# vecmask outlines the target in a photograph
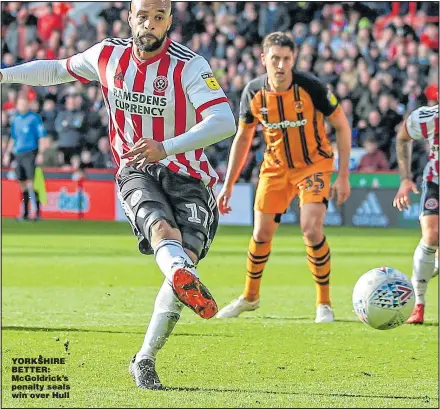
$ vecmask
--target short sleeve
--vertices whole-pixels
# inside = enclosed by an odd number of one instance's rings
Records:
[[[102,49],[103,45],[102,43],[98,43],[83,52],[68,58],[66,67],[70,75],[83,83],[87,83],[91,81],[99,81],[99,75],[98,62]]]
[[[229,102],[224,92],[215,78],[210,66],[206,60],[202,57],[196,57],[186,64],[182,72],[182,81],[183,85],[186,90],[189,99],[196,111],[201,112],[202,110],[218,103]]]
[[[39,115],[35,115],[35,124],[37,132],[38,138],[39,139],[44,137],[48,134],[47,133],[45,129],[41,118]]]
[[[416,140],[423,139],[417,111],[413,111],[407,118],[405,122],[406,131],[411,138]]]
[[[309,93],[312,99],[314,105],[324,116],[328,117],[332,115],[339,107],[339,103],[337,98],[331,90],[323,83],[316,78],[311,82],[310,87]]]
[[[417,109],[410,114],[405,121],[406,130],[409,136],[413,139],[417,140],[428,139],[434,137],[438,132],[438,105],[433,107],[421,107]]]
[[[239,113],[239,117],[240,121],[241,121],[248,124],[254,123],[256,118],[254,116],[251,109],[251,103],[253,96],[253,95],[250,90],[250,84],[248,84],[244,89],[241,96]]]

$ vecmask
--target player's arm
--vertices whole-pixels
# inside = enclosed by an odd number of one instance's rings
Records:
[[[205,109],[202,113],[203,120],[191,128],[185,133],[177,137],[166,140],[161,143],[167,156],[195,150],[201,148],[203,148],[216,143],[233,135],[236,130],[235,119],[229,104],[225,97],[225,101],[217,103]]]
[[[250,147],[255,133],[256,123],[247,123],[241,120],[240,119],[238,130],[231,147],[227,171],[224,183],[217,199],[219,210],[221,214],[227,214],[232,210],[229,203],[232,193],[233,187],[240,175],[247,158]]]
[[[80,53],[66,59],[58,60],[39,60],[0,70],[0,83],[16,83],[37,86],[47,86],[60,84],[79,80],[84,83],[94,80],[98,80],[97,68],[99,55],[102,48],[102,44],[98,43],[82,53]]]
[[[341,106],[339,106],[335,112],[327,118],[330,123],[335,130],[336,136],[336,142],[338,151],[339,163],[339,168],[338,175],[349,176],[349,163],[351,150],[352,134],[350,126],[347,118]]]
[[[252,107],[252,101],[255,96],[253,87],[250,82],[244,89],[241,96],[239,114],[239,124],[238,131],[234,139],[230,152],[228,166],[224,184],[217,198],[218,207],[221,214],[228,214],[232,209],[229,204],[232,193],[233,187],[240,175],[247,158],[250,147],[255,134],[255,131],[258,121],[253,112]]]
[[[401,181],[408,180],[412,180],[411,166],[412,160],[412,139],[409,135],[406,128],[406,119],[401,126],[398,132],[396,139],[396,150],[398,166],[401,179]]]
[[[417,114],[414,111],[402,124],[398,132],[396,139],[396,149],[398,166],[400,174],[401,181],[399,189],[393,201],[393,206],[398,208],[399,212],[405,209],[412,203],[409,196],[410,192],[412,191],[417,194],[418,190],[415,184],[412,180],[411,166],[412,160],[412,140],[417,136],[417,132],[413,128],[417,127],[415,119]],[[409,129],[412,129],[413,138],[409,133]]]
[[[64,60],[42,60],[34,61],[13,67],[7,68],[0,70],[0,83],[16,83],[37,86],[45,86],[56,85],[68,82],[75,81],[75,79],[69,72],[66,67],[67,58]]]
[[[209,146],[229,137],[233,135],[236,130],[235,119],[226,98],[226,102],[222,101],[205,109],[202,114],[202,121],[195,125],[186,132],[176,137],[166,140],[162,142],[158,142],[152,139],[142,138],[128,151],[122,157],[122,159],[128,159],[127,166],[134,165],[137,167],[143,166],[144,162],[153,162],[162,160],[168,156],[191,151]]]
[[[349,162],[351,150],[351,138],[352,132],[346,116],[335,95],[327,88],[327,86],[316,79],[315,81],[311,81],[310,89],[313,102],[316,108],[323,113],[323,114],[334,128],[336,132],[336,141],[338,150],[339,162],[339,167],[338,176],[332,187],[331,196],[337,195],[337,205],[341,205],[350,196],[349,167]]]
[[[332,187],[331,194],[332,198],[335,194],[337,197],[337,205],[339,206],[347,200],[351,191],[349,177],[349,162],[351,150],[351,136],[352,134],[350,126],[346,116],[341,106],[338,105],[337,109],[328,117],[330,124],[334,127],[336,134],[336,142],[338,151],[339,165],[338,176]]]
[[[256,123],[246,123],[240,120],[238,129],[231,147],[227,171],[224,183],[225,188],[231,189],[238,179],[240,175],[247,158],[248,153],[255,133]]]
[[[185,64],[182,73],[182,84],[189,100],[198,114],[203,119],[186,132],[174,138],[166,140],[162,144],[167,156],[203,148],[216,143],[233,135],[236,131],[235,119],[227,98],[225,94],[216,80],[208,63],[203,57],[196,57]]]

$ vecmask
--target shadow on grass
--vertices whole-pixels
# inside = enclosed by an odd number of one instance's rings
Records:
[[[314,322],[314,319],[312,317],[302,316],[295,317],[287,316],[244,316],[240,319],[253,320],[257,320],[261,319],[270,320],[276,320],[297,321],[307,321]],[[336,318],[334,322],[337,323],[353,323],[361,325],[366,325],[355,318]],[[419,325],[413,325],[416,326],[434,326],[438,327],[440,323],[433,321],[429,321]]]
[[[195,392],[216,392],[221,393],[225,392],[240,393],[258,393],[262,394],[285,395],[296,395],[319,396],[327,397],[331,396],[336,397],[370,398],[387,399],[399,399],[418,400],[422,400],[427,403],[428,403],[435,399],[427,396],[420,397],[397,395],[368,395],[345,393],[325,393],[297,392],[281,391],[259,390],[247,390],[228,388],[219,388],[185,387],[164,387],[163,390],[168,391]]]
[[[79,220],[44,220],[40,223],[28,222],[18,222],[14,219],[2,218],[2,227],[4,235],[42,235],[46,234],[53,235],[100,235],[104,234],[109,235],[131,235],[131,230],[129,224],[124,222]],[[387,236],[391,237],[400,236],[414,236],[415,229],[393,228],[384,229],[382,228],[363,228],[347,226],[341,227],[337,227],[327,226],[326,229],[332,234],[339,236],[354,237],[359,237],[361,231],[362,237],[370,236],[375,237],[380,236],[382,237]],[[242,236],[242,235],[249,236],[252,231],[252,226],[229,226],[221,225],[219,228],[219,235]],[[291,225],[281,225],[277,232],[277,236],[293,236],[301,234],[299,226]]]
[[[2,329],[4,331],[18,331],[41,332],[78,332],[99,333],[122,334],[145,334],[145,331],[127,331],[107,330],[79,328],[70,328],[66,327],[62,328],[51,328],[35,327],[13,326],[3,326]],[[173,333],[172,336],[179,336],[202,337],[233,337],[233,335],[225,334],[214,334],[186,333]]]

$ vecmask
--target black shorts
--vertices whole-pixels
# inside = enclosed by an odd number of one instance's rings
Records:
[[[433,182],[423,182],[422,193],[420,203],[420,217],[430,215],[439,215],[439,185]]]
[[[118,197],[133,229],[133,233],[138,237],[139,249],[143,254],[153,254],[153,250],[147,238],[143,236],[142,231],[137,225],[136,216],[141,204],[149,211],[159,210],[166,214],[166,219],[172,227],[178,228],[181,232],[183,237],[183,247],[191,249],[185,242],[184,232],[190,234],[195,231],[202,233],[205,239],[199,259],[205,257],[217,231],[219,215],[214,194],[211,188],[207,187],[200,181],[194,178],[177,174],[160,163],[148,164],[144,171],[137,170],[132,167],[124,167],[116,180],[119,188]],[[150,221],[150,225],[154,225],[154,218]],[[162,219],[158,216],[157,220]]]
[[[28,180],[33,181],[35,173],[35,169],[36,165],[35,163],[37,154],[38,154],[38,150],[33,150],[35,151],[30,151],[22,153],[15,154],[15,156],[17,163],[16,169],[15,169],[17,180],[24,181]]]

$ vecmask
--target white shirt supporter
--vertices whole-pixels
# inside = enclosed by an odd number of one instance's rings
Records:
[[[127,161],[120,158],[140,138],[151,138],[164,143],[164,150],[170,155],[161,162],[174,172],[184,174],[202,180],[207,186],[214,186],[218,177],[201,148],[235,134],[235,122],[229,106],[222,103],[229,102],[214,77],[210,67],[206,60],[183,45],[167,39],[163,50],[157,55],[148,60],[141,61],[134,55],[132,39],[120,39],[108,38],[88,49],[65,60],[47,61],[37,61],[1,71],[4,76],[3,82],[18,82],[33,85],[49,85],[72,81],[76,79],[84,83],[100,81],[109,117],[109,135],[112,152],[121,170]],[[190,129],[203,120],[200,125],[209,125],[210,133],[208,136],[197,127]],[[185,152],[179,152],[177,148],[184,149],[186,145],[201,147]],[[182,135],[182,142],[171,143],[170,139]],[[191,139],[197,140],[189,144],[182,143]]]
[[[430,152],[427,164],[424,171],[423,179],[426,181],[433,182],[438,184],[439,176],[439,120],[438,105],[436,105],[431,107],[425,106],[418,108],[410,114],[406,120],[405,124],[408,135],[415,140],[427,140],[430,147]]]

